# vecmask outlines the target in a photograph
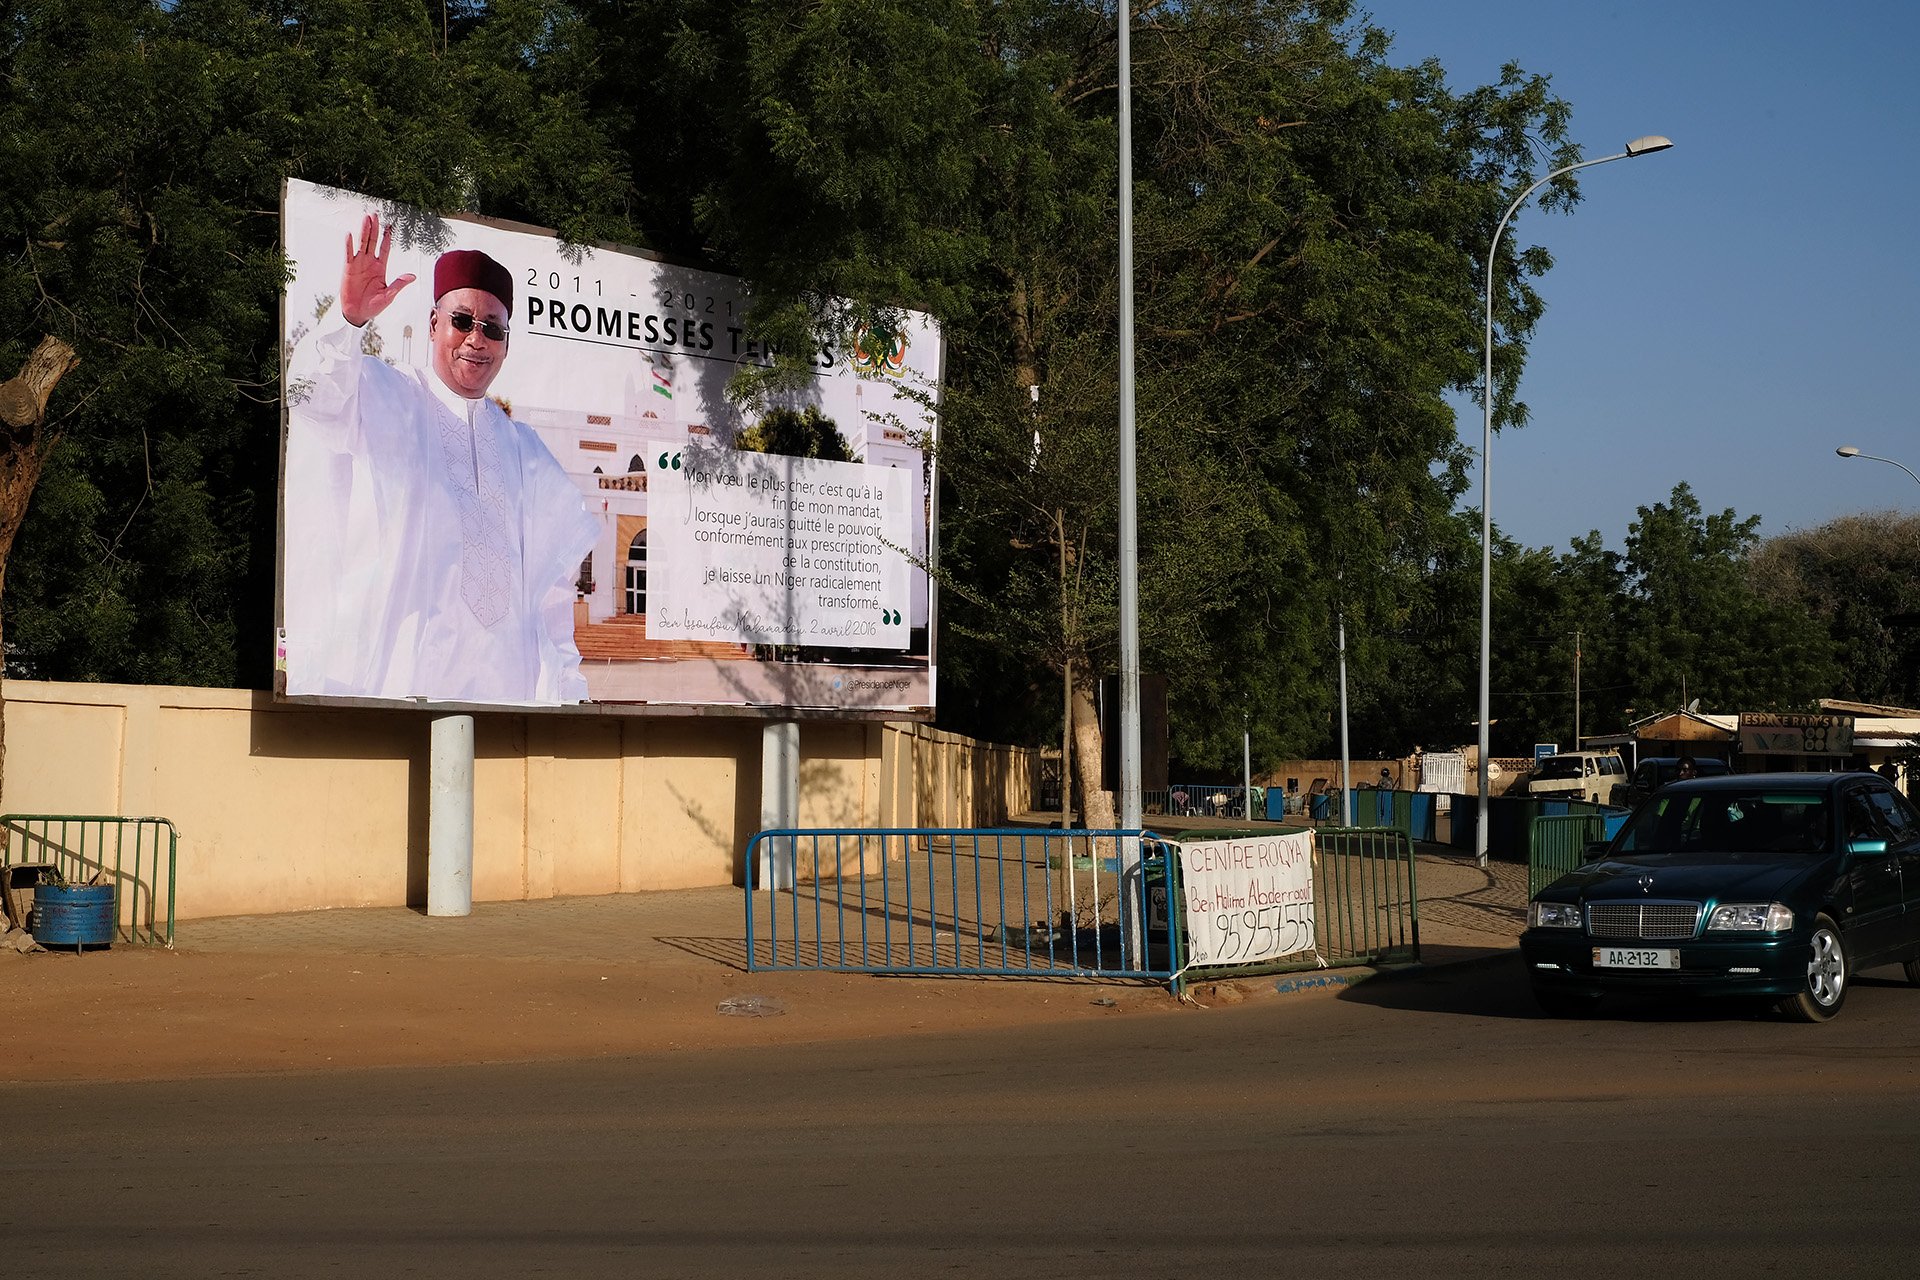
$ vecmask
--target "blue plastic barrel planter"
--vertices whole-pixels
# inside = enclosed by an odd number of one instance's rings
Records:
[[[58,886],[39,884],[34,889],[33,939],[43,946],[104,947],[112,944],[116,917],[114,885]]]

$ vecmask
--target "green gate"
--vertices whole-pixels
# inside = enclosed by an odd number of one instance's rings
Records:
[[[1529,832],[1529,900],[1546,886],[1585,863],[1587,846],[1606,839],[1606,815],[1601,813],[1577,813],[1563,816],[1540,816],[1531,820]]]
[[[0,869],[47,867],[67,884],[113,884],[118,935],[129,943],[172,947],[174,934],[174,881],[178,836],[169,819],[148,817],[0,814]]]

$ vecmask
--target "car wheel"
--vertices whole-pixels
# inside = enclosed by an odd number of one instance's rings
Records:
[[[1844,1003],[1850,976],[1844,941],[1838,928],[1828,916],[1821,914],[1815,920],[1806,979],[1801,993],[1781,1001],[1781,1012],[1794,1019],[1806,1022],[1823,1022],[1836,1015]]]
[[[1911,984],[1920,985],[1920,958],[1905,961],[1903,967],[1906,978]]]
[[[1533,992],[1537,1004],[1546,1016],[1556,1018],[1584,1018],[1592,1015],[1598,1007],[1601,997],[1594,994],[1536,987]]]

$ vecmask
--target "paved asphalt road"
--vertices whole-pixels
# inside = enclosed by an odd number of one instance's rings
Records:
[[[17,1276],[1224,1276],[1912,1276],[1920,1261],[1920,992],[1888,976],[1861,980],[1839,1022],[1806,1028],[1742,1010],[1625,1007],[1573,1024],[1538,1018],[1514,962],[1365,984],[1347,993],[1118,1016],[1020,1029],[663,1054],[587,1062],[0,1089],[0,1275]]]

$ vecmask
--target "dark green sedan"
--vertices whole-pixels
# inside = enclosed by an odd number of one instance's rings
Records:
[[[1610,843],[1594,848],[1592,860],[1541,890],[1531,903],[1521,948],[1541,1008],[1562,1017],[1589,1013],[1608,992],[1774,997],[1789,1017],[1822,1022],[1841,1011],[1853,976],[1863,969],[1900,962],[1909,980],[1920,984],[1920,813],[1877,774],[1741,774],[1674,783],[1644,802]]]

